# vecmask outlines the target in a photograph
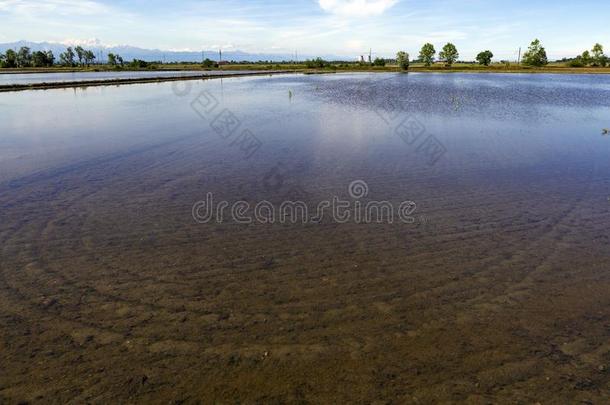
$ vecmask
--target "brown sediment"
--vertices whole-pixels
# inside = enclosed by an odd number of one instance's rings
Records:
[[[152,148],[64,171],[49,179],[33,175],[0,189],[2,265],[0,269],[0,401],[65,402],[193,402],[203,398],[219,402],[338,403],[388,401],[403,403],[527,403],[546,399],[551,403],[607,403],[609,351],[610,295],[607,248],[608,211],[599,209],[605,179],[599,173],[579,173],[546,181],[533,181],[527,177],[495,176],[493,184],[423,179],[410,183],[411,191],[420,196],[438,195],[432,221],[405,228],[391,225],[328,224],[291,226],[216,224],[199,225],[190,220],[190,205],[201,197],[202,176],[210,189],[226,190],[224,168],[201,165],[201,156],[215,155],[220,162],[232,156],[223,146],[187,139],[163,148]],[[236,163],[239,183],[252,184],[267,172],[267,157],[254,167]],[[396,190],[396,179],[383,179],[379,168],[370,169],[380,195]],[[580,196],[578,201],[557,198],[558,193]],[[338,190],[348,179],[336,178],[331,187]],[[251,200],[268,198],[253,192]],[[462,218],[459,224],[453,221],[457,210]]]

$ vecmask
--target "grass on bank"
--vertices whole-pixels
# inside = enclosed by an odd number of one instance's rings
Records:
[[[310,69],[303,63],[246,63],[226,64],[221,67],[211,68],[205,68],[201,64],[190,63],[153,64],[145,68],[136,68],[128,66],[121,68],[109,65],[95,65],[88,67],[65,67],[23,68],[7,68],[0,70],[0,73],[49,73],[72,72],[109,72],[132,71],[215,71],[228,70],[232,71],[255,70],[279,70],[345,72],[395,72],[400,70],[397,65],[375,66],[357,63],[332,63],[328,66],[321,68]],[[610,67],[573,67],[563,62],[555,62],[543,67],[534,67],[510,63],[496,63],[486,66],[470,63],[461,63],[457,62],[451,67],[447,67],[443,64],[439,63],[427,67],[422,63],[411,63],[409,70],[415,72],[494,72],[498,73],[515,72],[544,73],[610,73]]]

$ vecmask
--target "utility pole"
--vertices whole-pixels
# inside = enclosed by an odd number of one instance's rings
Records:
[[[372,48],[370,48],[368,59],[369,64],[372,64]]]
[[[521,47],[519,47],[518,58],[518,65],[520,65],[521,53]]]

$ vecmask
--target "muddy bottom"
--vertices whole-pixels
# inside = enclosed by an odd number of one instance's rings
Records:
[[[610,77],[545,75],[379,75],[290,76],[14,93],[0,96],[0,402],[68,403],[585,403],[602,404],[610,402],[610,138],[599,135],[610,120]],[[335,198],[350,202],[386,201],[394,207],[407,200],[417,204],[408,221],[338,220],[327,214],[321,221],[240,221],[227,211],[221,220],[195,221],[192,207],[211,193],[217,202],[268,202],[276,208],[289,199],[312,207]],[[362,185],[357,195],[349,185]]]

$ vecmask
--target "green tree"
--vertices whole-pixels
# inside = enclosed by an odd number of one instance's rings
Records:
[[[321,68],[330,67],[330,63],[326,61],[319,57],[318,58],[311,60],[306,60],[304,65],[308,68]]]
[[[425,66],[429,67],[434,61],[436,51],[433,45],[429,43],[425,43],[427,44],[424,44],[420,51],[419,58],[425,65]]]
[[[578,57],[569,61],[568,60],[567,66],[574,68],[580,68],[585,67],[585,65],[582,61],[581,56],[578,56]]]
[[[211,68],[215,66],[215,62],[208,58],[207,58],[203,61],[202,66],[205,68]]]
[[[30,48],[28,47],[21,47],[17,53],[16,57],[16,61],[17,67],[29,67],[31,64],[32,60],[32,56],[30,52]]]
[[[52,51],[50,50],[49,50],[45,52],[47,64],[47,66],[53,66],[55,62],[55,57]]]
[[[69,46],[64,53],[60,54],[60,61],[62,65],[66,66],[73,67],[75,64],[74,60],[75,56],[73,49]]]
[[[45,52],[39,51],[37,51],[32,54],[32,66],[37,67],[43,67],[48,66],[47,55]]]
[[[544,66],[548,64],[548,60],[545,48],[541,44],[541,42],[536,38],[530,45],[528,49],[525,53],[523,57],[523,64],[531,66],[539,67]]]
[[[112,53],[108,53],[108,64],[112,66],[117,66],[117,62],[116,55]]]
[[[481,52],[476,56],[476,58],[477,62],[482,65],[487,66],[489,66],[493,57],[494,56],[492,52],[488,50],[485,51]]]
[[[83,61],[85,56],[85,51],[83,47],[79,45],[77,46],[76,46],[74,50],[76,53],[80,65],[83,65]]]
[[[382,67],[386,65],[386,63],[385,59],[377,57],[373,62],[373,66],[375,66]]]
[[[456,62],[459,57],[459,54],[455,45],[451,43],[447,43],[443,48],[439,55],[440,60],[444,61],[446,66],[450,67]]]
[[[580,59],[585,66],[588,66],[591,62],[591,58],[590,54],[588,50],[585,50],[580,57]]]
[[[83,53],[83,58],[84,62],[88,67],[96,58],[94,52],[90,50],[85,50]]]
[[[403,51],[399,51],[396,56],[396,60],[399,67],[403,70],[408,70],[410,65],[409,56],[409,54]]]
[[[112,53],[109,53],[108,56],[108,64],[112,65],[110,66],[118,67],[120,64],[121,68],[124,64],[123,58],[120,55]]]
[[[604,50],[602,45],[598,43],[596,43],[593,48],[591,54],[592,52],[592,62],[594,66],[605,66],[606,62],[606,57],[604,54]]]
[[[136,59],[132,59],[134,60],[128,65],[133,68],[147,68],[149,65],[149,63],[143,60]]]
[[[3,63],[5,68],[16,68],[17,66],[17,54],[14,50],[10,49],[8,49],[5,54]]]

